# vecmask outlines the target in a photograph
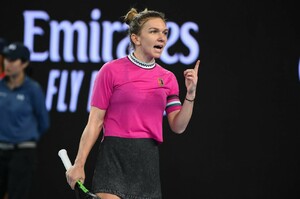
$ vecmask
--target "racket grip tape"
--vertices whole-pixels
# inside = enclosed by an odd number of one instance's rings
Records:
[[[63,163],[66,170],[68,170],[72,165],[72,164],[69,158],[66,150],[65,149],[61,149],[60,151],[59,149],[58,155],[61,159]]]

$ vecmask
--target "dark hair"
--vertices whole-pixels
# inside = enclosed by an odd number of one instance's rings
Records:
[[[151,18],[161,18],[165,23],[166,21],[165,15],[164,13],[152,10],[148,10],[146,7],[143,11],[139,12],[138,12],[136,8],[131,8],[123,18],[124,22],[129,25],[128,31],[128,35],[134,34],[139,35],[142,28],[145,23]],[[134,49],[134,44],[131,40],[131,45]]]

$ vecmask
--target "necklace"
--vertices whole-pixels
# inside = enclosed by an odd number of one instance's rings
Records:
[[[146,69],[150,69],[154,68],[156,63],[155,64],[155,60],[149,63],[148,63],[138,60],[134,55],[132,51],[128,56],[128,57],[131,61],[132,62],[136,65],[142,68]]]

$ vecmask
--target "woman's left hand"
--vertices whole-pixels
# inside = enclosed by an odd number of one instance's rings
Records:
[[[197,60],[197,61],[194,68],[192,69],[187,69],[184,71],[185,83],[187,90],[187,95],[193,96],[195,97],[196,90],[198,78],[198,71],[200,63],[200,60]]]

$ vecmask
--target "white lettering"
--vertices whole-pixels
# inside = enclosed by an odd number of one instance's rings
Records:
[[[73,53],[74,35],[75,30],[78,34],[78,42],[77,53],[78,61],[81,62],[86,62],[88,61],[87,54],[87,38],[88,32],[86,24],[82,21],[77,21],[73,24],[72,24],[68,21],[61,21],[63,22],[59,23],[56,21],[51,21],[50,24],[51,29],[50,38],[50,56],[51,60],[60,61],[59,50],[59,43],[60,41],[59,36],[61,32],[61,30],[64,34],[63,50],[64,60],[67,62],[74,62],[75,60]]]
[[[57,106],[57,111],[62,112],[66,112],[67,108],[67,106],[65,102],[66,93],[67,85],[68,76],[68,72],[67,70],[63,70],[61,74],[61,77],[59,87],[58,99]]]
[[[62,112],[66,112],[68,107],[66,101],[67,91],[68,85],[68,81],[69,71],[65,70],[64,69],[61,73],[59,70],[55,69],[51,70],[49,74],[48,85],[46,96],[46,106],[48,110],[51,110],[54,96],[58,94],[57,107],[57,111]],[[84,71],[82,70],[76,71],[78,70],[73,70],[69,73],[71,73],[70,92],[70,96],[69,111],[74,112],[77,110],[78,99],[79,97],[80,91],[84,76]],[[56,85],[56,80],[59,79],[60,77],[59,86],[59,90]]]
[[[35,35],[42,36],[44,35],[44,30],[40,27],[35,26],[35,20],[41,19],[40,20],[48,21],[49,20],[49,16],[46,12],[42,11],[25,11],[23,12],[24,20],[24,43],[31,51],[31,60],[42,62],[46,60],[48,57],[48,53],[47,51],[38,53],[39,52],[35,52],[34,47],[34,37]]]
[[[84,71],[80,70],[81,71],[74,71],[74,69],[71,73],[71,92],[70,107],[69,107],[71,112],[75,112],[77,108],[77,104],[79,95],[80,87],[81,89],[82,82],[84,75]]]
[[[198,26],[194,23],[190,22],[186,22],[181,28],[180,33],[180,37],[182,41],[189,49],[190,54],[187,56],[185,56],[181,53],[180,52],[179,58],[181,62],[182,63],[188,65],[193,63],[198,57],[200,53],[200,48],[198,43],[195,39],[195,38],[190,35],[190,30],[193,30],[194,32],[198,32]]]
[[[47,110],[51,111],[53,99],[54,93],[55,95],[58,91],[57,87],[55,85],[55,81],[60,75],[60,74],[59,70],[54,69],[49,72],[49,74],[48,83],[46,97],[46,104]]]
[[[124,31],[120,22],[115,22],[111,23],[111,22],[106,21],[104,22],[103,23],[103,37],[104,37],[102,49],[106,49],[102,51],[102,58],[104,62],[105,62],[109,61],[113,59],[113,54],[112,56],[113,48],[112,50],[113,44],[113,33],[116,31],[120,32]]]
[[[70,63],[78,62],[81,63],[97,63],[101,61],[107,62],[115,58],[119,58],[128,54],[129,38],[124,34],[127,30],[127,25],[118,21],[113,22],[107,21],[99,22],[101,15],[101,11],[96,8],[92,10],[90,15],[91,21],[87,22],[80,20],[73,22],[66,20],[59,21],[51,20],[49,15],[44,11],[24,11],[24,43],[32,50],[31,59],[33,61],[41,62],[49,59],[53,62],[57,62],[64,61]],[[198,25],[193,22],[184,22],[181,27],[174,22],[167,22],[170,32],[167,45],[161,56],[161,61],[167,64],[175,64],[179,62],[186,65],[193,63],[198,59],[200,48],[196,38],[194,36],[198,31]],[[39,40],[44,39],[49,42],[49,49],[42,52],[36,52],[34,48],[36,42],[38,42],[35,36],[39,36]],[[48,27],[39,26],[34,23],[37,20],[45,21]],[[188,49],[188,54],[181,53],[185,47]],[[181,48],[171,48],[181,42]],[[49,34],[49,39],[44,37]],[[49,28],[49,33],[45,32]],[[75,44],[78,48],[73,48]]]
[[[91,62],[99,62],[101,61],[100,54],[100,26],[98,22],[95,21],[97,20],[99,20],[101,16],[101,14],[100,10],[96,9],[94,9],[91,14],[91,17],[94,21],[90,22],[90,27],[91,31],[90,36],[90,58]]]
[[[117,57],[123,57],[129,54],[129,52],[130,48],[129,50],[130,41],[129,37],[124,37],[118,44],[116,49],[116,53]],[[127,28],[127,24],[123,23],[123,30],[126,31],[128,27]]]
[[[180,36],[179,33],[180,33],[179,28],[179,27],[176,23],[172,22],[168,22],[167,25],[170,31],[170,34],[168,36],[168,40],[167,45],[166,45],[164,50],[160,58],[162,61],[168,64],[175,64],[178,60],[178,56],[176,52],[173,56],[169,55],[168,50],[172,45],[174,45]]]

